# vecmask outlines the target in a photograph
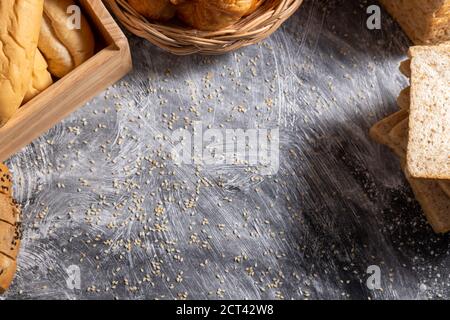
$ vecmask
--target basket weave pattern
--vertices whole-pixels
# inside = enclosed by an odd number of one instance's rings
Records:
[[[263,5],[250,15],[242,19],[235,24],[219,31],[205,31],[193,30],[188,27],[171,23],[162,23],[149,21],[138,13],[130,6],[126,0],[104,0],[119,21],[132,33],[147,40],[161,48],[178,55],[186,55],[197,53],[212,55],[222,54],[246,46],[257,43],[268,37],[280,27],[282,23],[288,19],[302,4],[303,0],[266,0]]]

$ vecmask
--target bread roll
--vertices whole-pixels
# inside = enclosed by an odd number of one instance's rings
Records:
[[[48,88],[53,82],[51,75],[48,71],[48,65],[45,59],[39,50],[37,50],[35,57],[33,73],[31,86],[26,94],[23,102],[26,103],[37,95],[41,92]]]
[[[183,21],[193,27],[200,30],[213,31],[228,27],[238,21],[243,17],[253,12],[264,1],[258,0],[190,0],[188,1],[177,1],[177,16]]]
[[[129,4],[137,11],[142,15],[150,19],[165,21],[169,20],[175,16],[175,6],[168,0],[128,0]]]
[[[248,15],[252,14],[255,11],[262,5],[265,0],[253,0],[252,6],[249,9],[246,13],[245,16]]]
[[[80,23],[80,29],[74,28],[69,24],[72,22],[71,15],[68,11],[69,7],[75,5],[74,0],[45,0],[44,5],[44,16],[39,41],[39,49],[47,60],[50,73],[59,78],[61,78],[90,58],[94,54],[95,44],[93,33],[85,17],[81,14]]]
[[[39,31],[42,19],[43,5],[43,0],[1,0],[0,3],[0,128],[8,121],[21,105],[26,93],[30,86],[34,61],[39,35]]]

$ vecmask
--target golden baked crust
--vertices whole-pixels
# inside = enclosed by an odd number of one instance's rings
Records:
[[[177,5],[177,14],[181,20],[193,27],[200,30],[212,31],[222,29],[235,23],[243,17],[253,12],[259,6],[264,2],[260,0],[188,0]]]
[[[0,245],[0,294],[6,291],[14,277],[16,266],[16,262],[22,234],[21,230],[20,209],[11,197],[12,192],[11,187],[11,177],[8,168],[0,162]]]
[[[137,11],[144,16],[150,19],[165,21],[172,19],[175,15],[176,10],[174,5],[172,4],[170,0],[128,0],[129,4]]]
[[[21,105],[26,93],[30,86],[32,73],[42,17],[43,7],[43,0],[1,0],[0,3],[0,127],[4,125],[13,115]]]
[[[12,192],[12,182],[11,175],[7,166],[2,163],[0,163],[0,193],[11,196]]]
[[[14,278],[17,266],[17,262],[9,257],[4,255],[0,252],[0,294],[3,294],[9,287],[13,278]]]
[[[436,44],[450,40],[450,0],[380,0],[389,13],[395,18],[408,36],[415,44]]]
[[[9,195],[4,194],[0,194],[0,221],[6,222],[7,223],[11,225],[14,225],[20,220],[19,213],[16,206]]]
[[[48,71],[48,65],[46,61],[41,52],[38,49],[36,52],[33,71],[32,78],[32,82],[29,89],[26,94],[23,102],[25,103],[30,100],[49,87],[53,82],[51,74]]]
[[[1,216],[0,225],[0,294],[7,290],[14,277],[16,268],[18,252],[19,251],[22,234],[21,229],[20,214],[19,210],[10,197],[2,194],[0,194],[0,218]]]
[[[50,73],[59,78],[61,78],[74,69],[93,56],[95,48],[95,41],[93,33],[86,18],[82,15],[80,29],[75,28],[73,29],[69,28],[68,23],[70,17],[67,13],[67,8],[75,4],[73,0],[45,0],[44,7],[44,17],[41,31],[39,39],[39,49],[42,53],[48,62]]]

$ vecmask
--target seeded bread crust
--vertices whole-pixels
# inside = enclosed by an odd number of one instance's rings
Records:
[[[8,168],[4,165],[5,164],[0,163],[0,193],[5,194],[11,196],[12,190],[12,182],[11,175]]]
[[[14,277],[17,263],[17,257],[21,239],[22,232],[21,231],[20,210],[19,208],[12,198],[12,185],[11,176],[7,167],[0,163],[0,294],[4,293],[8,288]]]

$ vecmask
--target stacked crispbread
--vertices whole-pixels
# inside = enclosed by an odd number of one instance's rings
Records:
[[[450,86],[450,43],[445,43],[438,46],[422,46],[412,47],[409,52],[410,59],[401,64],[400,70],[411,79],[411,86],[401,92],[397,101],[401,109],[373,126],[370,132],[373,139],[380,143],[388,146],[399,156],[404,171],[417,199],[420,203],[430,224],[437,233],[444,233],[450,231]]]
[[[409,37],[414,43],[419,45],[426,44],[438,44],[450,40],[450,0],[380,0],[386,9],[398,22]]]

